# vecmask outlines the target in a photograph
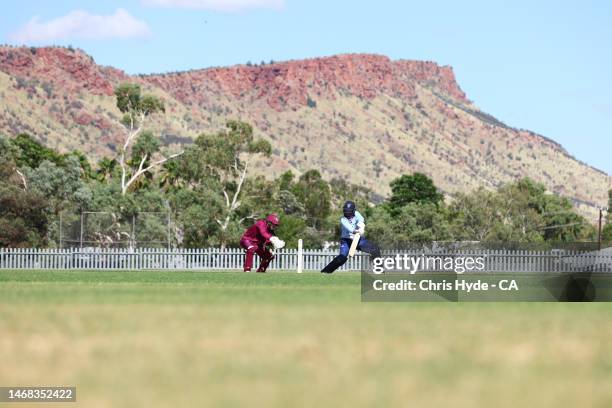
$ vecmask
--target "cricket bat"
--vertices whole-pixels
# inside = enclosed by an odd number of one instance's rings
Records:
[[[358,244],[360,240],[360,235],[359,233],[355,233],[349,250],[349,256],[352,257],[354,256],[357,249]]]

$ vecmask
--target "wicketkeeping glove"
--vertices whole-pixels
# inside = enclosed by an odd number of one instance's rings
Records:
[[[276,236],[272,236],[270,239],[270,241],[274,247],[274,249],[280,249],[284,247],[285,246],[285,242],[281,240],[277,237]]]

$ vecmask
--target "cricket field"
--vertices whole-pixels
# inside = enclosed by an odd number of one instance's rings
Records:
[[[254,407],[381,407],[385,406],[444,407],[560,407],[612,407],[612,304],[528,303],[362,303],[360,299],[360,276],[342,271],[333,275],[282,273],[199,272],[21,271],[0,271],[0,386],[76,386],[77,403],[28,404],[0,403],[0,406],[133,407]]]

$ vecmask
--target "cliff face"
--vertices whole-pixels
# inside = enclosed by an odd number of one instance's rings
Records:
[[[80,149],[96,156],[112,155],[121,137],[118,111],[114,105],[113,88],[123,81],[137,82],[166,101],[166,116],[156,118],[152,125],[168,143],[188,143],[196,134],[220,129],[227,118],[237,118],[253,123],[258,135],[271,141],[274,147],[273,159],[258,163],[258,172],[275,174],[288,169],[298,172],[317,167],[326,177],[350,176],[353,182],[364,184],[382,195],[388,193],[388,182],[400,174],[419,171],[429,174],[446,193],[465,191],[480,186],[495,187],[523,176],[529,176],[545,184],[550,190],[571,197],[587,215],[598,205],[604,205],[612,180],[610,176],[575,160],[557,143],[530,132],[513,129],[477,108],[459,87],[451,68],[430,62],[400,60],[395,62],[384,56],[353,54],[252,66],[243,65],[166,74],[131,77],[117,69],[98,66],[92,58],[80,51],[62,48],[22,48],[0,47],[0,89],[3,105],[0,114],[0,131],[10,135],[27,131],[48,145],[62,149]]]
[[[14,48],[0,47],[0,70],[14,77],[22,77],[51,82],[67,91],[77,91],[84,90],[94,95],[105,95],[109,96],[113,94],[113,82],[127,79],[127,76],[120,71],[112,68],[105,68],[97,66],[91,57],[79,51],[71,51],[67,49],[50,47],[44,48]]]
[[[431,62],[409,61],[392,61],[387,57],[375,55],[357,55],[353,54],[297,61],[293,61],[260,66],[240,66],[193,71],[174,75],[154,75],[146,78],[149,82],[162,88],[184,103],[206,103],[211,95],[224,94],[236,99],[252,102],[256,100],[265,100],[270,108],[278,112],[289,109],[294,110],[308,106],[308,99],[321,98],[335,101],[339,95],[350,95],[361,99],[370,100],[385,94],[408,100],[416,98],[415,84],[434,86],[441,92],[462,101],[466,100],[465,95],[458,86],[450,67],[441,67]]]

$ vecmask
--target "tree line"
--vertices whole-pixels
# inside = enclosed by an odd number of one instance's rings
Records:
[[[167,213],[171,221],[172,245],[187,247],[236,246],[243,231],[254,220],[275,211],[282,217],[278,233],[290,247],[296,246],[299,238],[303,239],[306,247],[319,248],[337,239],[342,203],[348,199],[355,201],[367,220],[367,236],[384,247],[400,247],[434,241],[459,241],[541,243],[592,241],[597,238],[596,228],[576,212],[568,199],[547,192],[543,185],[526,178],[501,187],[495,191],[482,188],[445,198],[429,177],[419,173],[403,175],[390,183],[391,195],[382,201],[377,200],[370,190],[351,183],[350,178],[325,180],[317,169],[310,170],[298,175],[288,171],[273,179],[253,175],[250,171],[254,158],[271,156],[272,147],[266,140],[256,138],[250,124],[235,120],[228,120],[225,128],[213,133],[203,133],[181,151],[169,152],[163,147],[160,138],[147,128],[149,116],[166,113],[163,101],[154,96],[143,94],[138,84],[123,84],[115,90],[117,108],[123,115],[124,138],[115,157],[105,157],[93,165],[86,155],[78,151],[62,153],[42,145],[29,135],[20,134],[12,138],[0,135],[0,247],[37,247],[56,246],[57,220],[61,213],[77,214],[86,211],[101,211],[113,214],[119,223],[138,213],[149,212]],[[612,217],[608,213],[602,239],[612,242]],[[108,233],[99,245],[113,245],[113,238]],[[153,230],[167,225],[148,225]],[[612,189],[609,193],[612,207]]]

